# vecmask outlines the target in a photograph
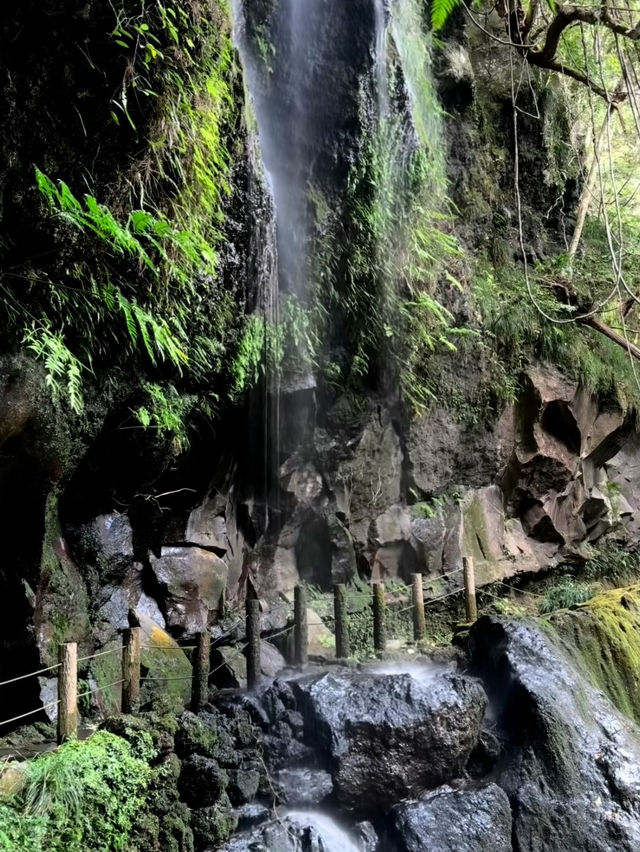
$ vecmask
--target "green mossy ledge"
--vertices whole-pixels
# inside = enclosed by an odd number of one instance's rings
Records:
[[[628,587],[607,591],[582,604],[567,610],[562,610],[542,619],[542,623],[555,640],[559,641],[565,651],[595,687],[603,691],[619,710],[635,722],[640,723],[640,583]]]

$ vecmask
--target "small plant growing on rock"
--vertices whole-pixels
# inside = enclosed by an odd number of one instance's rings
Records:
[[[541,614],[549,613],[559,609],[565,609],[583,603],[593,596],[593,590],[591,585],[579,582],[568,576],[563,578],[555,585],[548,589],[540,603],[539,610]]]

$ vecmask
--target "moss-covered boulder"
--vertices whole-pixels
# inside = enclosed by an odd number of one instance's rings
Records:
[[[619,710],[636,722],[640,722],[640,583],[623,589],[607,591],[578,606],[559,611],[543,620],[551,634],[563,647],[594,686],[603,691]]]
[[[190,660],[177,642],[162,628],[148,617],[137,613],[142,635],[141,662],[141,701],[143,705],[161,702],[164,707],[179,712],[189,703],[191,692],[192,668]],[[95,700],[99,711],[106,716],[120,711],[121,687],[117,682],[121,677],[121,639],[115,639],[104,647],[105,652],[112,649],[113,653],[101,655],[91,663],[90,677],[100,689]]]

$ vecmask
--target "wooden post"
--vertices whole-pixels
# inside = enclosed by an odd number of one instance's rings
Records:
[[[247,645],[246,650],[247,672],[247,682],[248,688],[253,688],[258,684],[261,672],[261,648],[260,644],[261,638],[260,604],[258,599],[252,598],[246,600],[246,637]]]
[[[208,699],[208,683],[210,667],[210,657],[211,637],[209,631],[204,631],[197,634],[197,638],[193,661],[193,670],[191,704],[191,711],[196,714],[200,712]]]
[[[294,590],[294,662],[300,666],[306,665],[308,661],[308,624],[307,615],[306,592],[303,586],[297,585]]]
[[[386,645],[385,610],[385,592],[384,583],[378,582],[373,584],[373,619],[374,647],[376,652],[384,652]]]
[[[477,608],[474,569],[473,559],[470,557],[463,557],[463,565],[464,587],[466,618],[468,623],[474,623],[477,619]]]
[[[58,653],[59,666],[58,673],[58,695],[59,701],[57,723],[57,740],[58,744],[77,738],[78,720],[77,695],[77,644],[73,642],[59,644]]]
[[[348,658],[350,654],[349,627],[347,616],[346,585],[337,583],[334,587],[334,605],[335,627],[336,658],[341,659]]]
[[[122,677],[123,681],[122,690],[122,713],[138,713],[140,705],[140,677],[141,655],[141,627],[133,627],[123,631]]]
[[[417,642],[426,639],[426,626],[423,589],[423,578],[421,573],[414,573],[412,576],[412,592],[413,614],[413,628],[414,640]]]

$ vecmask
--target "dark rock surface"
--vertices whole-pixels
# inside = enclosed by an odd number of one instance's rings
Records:
[[[508,798],[504,791],[494,783],[456,790],[444,786],[426,794],[416,801],[402,802],[391,811],[392,833],[398,852],[463,852],[511,852],[511,812]]]
[[[406,674],[378,676],[371,673],[337,670],[295,681],[291,684],[305,719],[306,738],[325,759],[333,775],[336,795],[342,804],[358,811],[369,812],[388,808],[403,797],[414,795],[460,775],[478,738],[486,705],[486,698],[481,685],[476,680],[452,673],[442,674],[424,684]]]
[[[475,625],[470,634],[470,647],[475,666],[483,676],[493,705],[511,744],[500,763],[496,781],[508,794],[514,813],[514,836],[519,852],[579,850],[606,852],[613,849],[631,852],[640,848],[640,731],[588,682],[584,672],[578,671],[551,643],[537,625],[484,618]]]
[[[284,769],[278,772],[276,779],[277,789],[284,803],[290,806],[308,806],[320,804],[333,790],[333,782],[330,774],[320,769],[298,768],[296,769]]]

